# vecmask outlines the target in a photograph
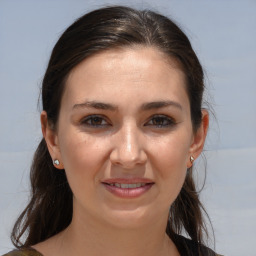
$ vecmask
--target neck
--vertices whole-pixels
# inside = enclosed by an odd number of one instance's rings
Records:
[[[85,221],[74,216],[72,222],[68,228],[58,235],[57,242],[59,245],[59,252],[54,255],[72,255],[83,256],[81,255],[108,256],[116,255],[123,256],[139,256],[143,255],[152,256],[166,256],[168,255],[175,256],[179,254],[174,244],[165,233],[166,223],[165,221],[161,221],[155,222],[150,225],[143,226],[136,228],[125,228],[115,227],[111,225],[103,225],[96,220]]]

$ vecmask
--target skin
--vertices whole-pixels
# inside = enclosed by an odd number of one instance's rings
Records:
[[[47,113],[43,111],[41,115],[42,130],[52,158],[60,161],[59,169],[65,169],[69,184],[74,194],[73,213],[72,222],[68,228],[59,234],[33,247],[39,251],[45,256],[58,255],[119,255],[123,256],[150,255],[179,255],[174,243],[165,235],[165,230],[170,206],[178,195],[184,181],[187,169],[191,165],[190,156],[197,158],[203,148],[208,126],[208,113],[204,110],[202,123],[196,133],[193,132],[190,111],[189,100],[186,90],[185,77],[175,60],[167,60],[163,54],[154,48],[138,47],[129,49],[111,50],[95,55],[85,60],[73,69],[68,78],[61,103],[59,119],[56,129],[52,130],[47,121]],[[111,178],[122,178],[126,179],[145,178],[149,179],[153,184],[151,188],[141,195],[133,198],[123,198],[110,193],[101,182]],[[111,109],[102,109],[102,105],[96,105],[91,103],[98,102],[111,105]],[[164,102],[164,104],[152,104],[152,102]]]

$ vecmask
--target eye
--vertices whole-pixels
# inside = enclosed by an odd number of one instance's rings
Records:
[[[97,115],[91,115],[85,118],[81,121],[81,124],[84,125],[91,127],[100,127],[98,128],[108,126],[109,124],[105,119],[104,117]]]
[[[146,126],[154,126],[158,128],[167,128],[167,127],[175,125],[176,123],[173,119],[167,116],[163,115],[156,115],[152,117],[146,124]]]

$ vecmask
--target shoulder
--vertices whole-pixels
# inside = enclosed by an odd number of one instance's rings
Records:
[[[43,255],[34,249],[32,248],[28,248],[24,249],[19,249],[18,251],[18,249],[11,251],[6,254],[2,255],[3,256],[43,256]]]

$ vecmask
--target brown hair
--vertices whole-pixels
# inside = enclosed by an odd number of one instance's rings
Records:
[[[130,47],[134,45],[138,45],[155,47],[171,59],[177,59],[186,77],[186,88],[190,102],[191,116],[194,132],[202,122],[202,99],[204,88],[204,80],[202,67],[187,37],[173,21],[157,13],[146,10],[140,11],[120,6],[114,6],[95,10],[83,16],[73,23],[60,37],[52,52],[42,85],[42,99],[43,109],[47,112],[48,120],[53,126],[57,123],[62,95],[64,90],[67,77],[73,68],[86,58],[102,51],[119,47]],[[12,242],[17,247],[27,247],[40,242],[54,235],[63,230],[70,224],[72,217],[72,193],[69,187],[64,171],[57,171],[53,165],[44,139],[42,139],[34,155],[30,176],[32,189],[30,202],[18,219],[12,231]],[[200,247],[203,243],[203,234],[207,233],[202,214],[203,208],[201,204],[193,181],[192,170],[188,170],[185,182],[177,198],[170,208],[170,219],[167,224],[166,232],[175,241],[175,235],[185,231]],[[23,243],[22,236],[26,236]]]

